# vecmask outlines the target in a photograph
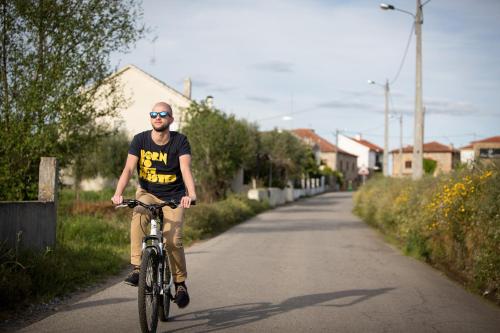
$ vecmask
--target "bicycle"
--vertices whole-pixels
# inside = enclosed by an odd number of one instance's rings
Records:
[[[116,206],[116,208],[125,207],[134,208],[140,205],[150,212],[151,216],[150,223],[150,234],[143,237],[142,246],[142,252],[138,288],[138,305],[141,330],[144,333],[156,332],[158,320],[165,322],[169,320],[170,302],[174,300],[171,291],[173,284],[173,278],[169,258],[164,247],[163,226],[163,213],[162,208],[168,206],[173,209],[177,208],[180,203],[173,200],[167,201],[160,204],[146,204],[138,200],[130,199],[125,199],[121,204]],[[190,203],[195,206],[195,201]]]

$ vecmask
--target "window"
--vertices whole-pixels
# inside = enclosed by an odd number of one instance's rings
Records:
[[[482,158],[500,158],[500,149],[496,148],[481,148],[483,149],[479,149],[479,157]]]
[[[412,167],[412,161],[405,161],[405,168],[407,169],[411,169]]]

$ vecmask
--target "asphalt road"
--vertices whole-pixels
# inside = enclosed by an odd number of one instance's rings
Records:
[[[500,332],[500,309],[477,296],[469,293],[434,269],[411,258],[401,255],[399,251],[384,243],[380,235],[351,214],[352,200],[349,193],[329,193],[288,205],[260,215],[211,240],[191,246],[187,251],[189,277],[188,286],[191,296],[191,305],[182,311],[173,305],[173,319],[167,323],[159,323],[158,332],[210,332],[215,331],[238,332]],[[70,306],[20,331],[23,332],[138,332],[137,289],[118,283]]]

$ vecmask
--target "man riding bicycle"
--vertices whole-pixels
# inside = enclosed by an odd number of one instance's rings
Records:
[[[167,206],[163,207],[164,223],[164,231],[176,292],[174,301],[181,309],[189,305],[189,296],[185,282],[187,275],[185,255],[182,241],[183,231],[183,218],[184,208],[189,208],[192,201],[196,200],[195,186],[191,170],[191,154],[190,147],[187,137],[177,132],[168,130],[174,120],[171,106],[164,102],[158,102],[154,106],[150,115],[152,130],[142,132],[134,136],[130,146],[125,166],[117,184],[116,190],[111,202],[115,204],[121,204],[123,200],[122,194],[136,168],[139,176],[139,187],[136,192],[136,199],[148,204],[159,203],[172,199],[180,200],[179,208],[173,209]],[[139,278],[139,269],[141,261],[142,241],[150,217],[147,211],[138,205],[133,212],[131,227],[131,264],[135,267],[125,280],[128,285],[137,286]]]

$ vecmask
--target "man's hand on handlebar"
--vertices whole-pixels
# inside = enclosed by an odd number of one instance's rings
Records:
[[[181,199],[179,206],[183,208],[189,208],[191,205],[191,203],[196,201],[196,196],[183,196]]]
[[[123,201],[123,196],[119,195],[114,195],[111,199],[112,203],[116,205],[120,205]]]

